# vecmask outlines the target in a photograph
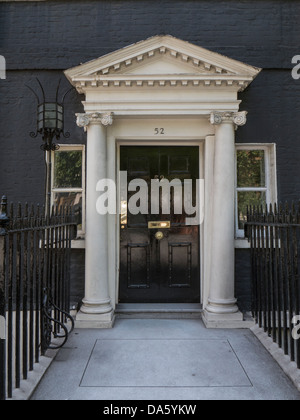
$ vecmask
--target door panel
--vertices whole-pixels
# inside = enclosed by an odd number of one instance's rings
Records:
[[[133,243],[128,245],[127,252],[127,265],[128,269],[127,271],[128,277],[127,282],[127,286],[129,289],[150,288],[150,246],[148,243],[144,244],[137,244]]]
[[[192,261],[192,242],[182,242],[180,243],[169,243],[169,287],[191,287]]]
[[[199,255],[199,226],[185,226],[184,200],[182,194],[176,186],[188,179],[193,181],[191,192],[194,206],[196,202],[196,180],[199,176],[199,147],[131,147],[123,146],[121,150],[121,171],[127,171],[128,181],[134,191],[128,191],[128,202],[137,198],[137,191],[134,183],[137,178],[145,180],[147,195],[143,204],[149,210],[148,214],[131,214],[127,207],[127,216],[121,218],[120,288],[119,301],[124,302],[154,303],[173,302],[187,303],[192,302],[200,302],[200,281],[199,274],[200,270]],[[159,189],[159,197],[156,201],[151,200],[151,180],[162,180],[175,181],[169,195],[163,187]],[[148,222],[163,222],[158,228],[151,226]],[[146,197],[144,191],[140,197]]]

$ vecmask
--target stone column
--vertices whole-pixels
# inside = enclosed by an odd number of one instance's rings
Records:
[[[235,249],[234,245],[235,231],[235,127],[246,124],[246,112],[232,112],[224,113],[216,112],[211,114],[211,124],[215,125],[215,147],[213,185],[212,197],[213,203],[212,222],[211,255],[210,283],[208,303],[204,311],[203,317],[205,324],[209,327],[233,327],[243,320],[242,314],[239,312],[235,295]]]
[[[111,114],[90,113],[88,114],[77,114],[77,126],[84,128],[87,133],[87,157],[86,164],[87,168],[86,193],[86,232],[85,245],[86,249],[85,270],[85,296],[82,307],[76,317],[77,327],[108,328],[112,327],[114,319],[114,314],[109,294],[108,281],[108,224],[107,215],[99,215],[96,208],[96,204],[99,194],[96,190],[97,183],[101,180],[107,178],[107,144],[106,127],[112,124],[113,119]]]

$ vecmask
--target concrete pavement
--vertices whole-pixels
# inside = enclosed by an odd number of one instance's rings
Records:
[[[200,319],[117,319],[113,330],[104,330],[78,329],[74,331],[65,347],[60,350],[32,397],[32,400],[215,400],[300,400],[300,394],[278,365],[250,330],[207,330]]]

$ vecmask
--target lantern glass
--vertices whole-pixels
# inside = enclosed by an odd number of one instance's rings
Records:
[[[38,130],[43,130],[47,129],[52,130],[63,130],[63,106],[56,103],[45,103],[38,106]]]

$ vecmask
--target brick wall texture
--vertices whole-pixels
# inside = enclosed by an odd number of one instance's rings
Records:
[[[41,139],[31,139],[29,134],[35,126],[35,98],[25,85],[37,88],[35,77],[40,79],[50,96],[55,91],[58,81],[62,77],[62,93],[69,87],[62,73],[63,70],[103,55],[146,38],[159,34],[168,34],[264,69],[257,79],[240,97],[242,104],[241,109],[249,112],[247,125],[237,131],[237,141],[241,143],[277,143],[278,194],[280,200],[298,200],[300,196],[299,162],[300,158],[300,80],[296,81],[291,77],[292,57],[300,54],[300,0],[114,0],[60,1],[51,1],[0,2],[0,55],[5,56],[7,64],[7,80],[0,80],[0,194],[5,193],[13,201],[43,202],[44,180],[44,168],[43,155],[39,147]],[[66,104],[66,130],[71,132],[72,143],[86,143],[84,131],[76,127],[74,113],[82,111],[81,98],[76,92],[69,95]],[[247,308],[250,272],[246,253],[237,251],[237,290]]]

